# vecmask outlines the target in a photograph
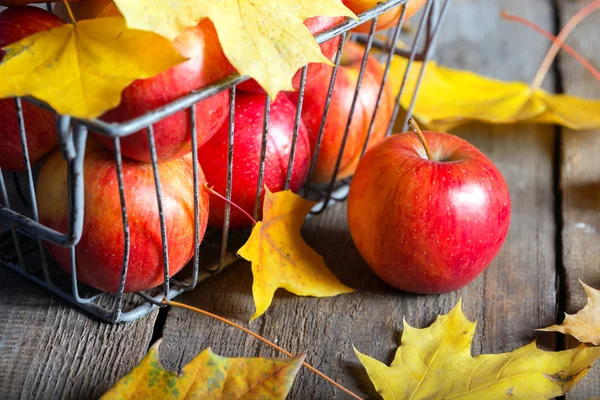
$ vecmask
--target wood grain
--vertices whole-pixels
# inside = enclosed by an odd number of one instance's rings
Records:
[[[0,266],[0,399],[87,399],[98,398],[120,378],[134,367],[146,352],[152,335],[156,312],[146,318],[131,324],[111,325],[88,316],[73,306],[5,268]]]
[[[346,204],[339,204],[306,224],[304,234],[309,244],[323,255],[327,264],[343,282],[358,289],[358,293],[327,299],[301,298],[280,290],[271,309],[254,323],[245,323],[253,313],[251,290],[252,278],[248,264],[242,261],[178,299],[241,322],[293,352],[307,352],[307,361],[359,394],[369,398],[378,397],[353,353],[352,346],[389,364],[401,335],[403,317],[414,326],[428,326],[439,313],[445,313],[462,297],[466,316],[479,322],[472,354],[509,351],[535,338],[535,328],[554,324],[559,297],[564,296],[566,312],[574,312],[585,305],[585,297],[577,279],[600,288],[600,161],[597,155],[600,144],[600,132],[560,131],[560,199],[555,199],[553,176],[556,131],[554,127],[525,125],[495,126],[474,124],[455,132],[475,144],[495,162],[509,183],[512,200],[512,224],[505,245],[486,273],[466,288],[448,295],[420,296],[395,291],[374,277],[354,247],[346,222]],[[156,314],[132,324],[110,325],[98,321],[5,269],[0,267],[0,398],[96,398],[127,372],[143,357],[153,332]],[[499,20],[502,8],[533,20],[548,30],[554,30],[554,5],[562,23],[589,1],[558,0],[500,1],[463,0],[454,2],[438,43],[438,59],[443,64],[507,80],[531,80],[549,44],[526,28]],[[169,310],[160,355],[166,366],[176,371],[207,346],[224,356],[276,356],[275,352],[239,331],[181,309]],[[559,67],[564,92],[596,98],[600,97],[600,85],[569,56],[561,57]],[[313,374],[302,370],[289,398],[296,399],[345,398],[339,392]],[[600,16],[592,16],[573,33],[568,43],[599,66],[597,26]],[[600,394],[600,371],[597,366],[567,397],[571,399],[585,399]],[[555,217],[555,200],[560,200],[563,231],[557,235]],[[545,348],[555,348],[555,335],[542,333],[540,341]],[[557,293],[557,267],[564,277],[564,294]],[[552,91],[557,77],[551,73],[543,87]],[[561,259],[556,261],[557,237],[562,239]],[[571,347],[576,341],[568,339],[566,344]]]
[[[586,297],[578,279],[596,288],[600,287],[600,131],[577,132],[564,128],[561,133],[561,141],[560,185],[562,196],[562,216],[563,220],[562,241],[562,262],[564,269],[565,305],[566,312],[574,313],[586,305]],[[575,60],[570,55],[561,53],[559,57],[559,67],[562,79],[564,93],[590,98],[600,99],[600,83]],[[575,29],[566,42],[598,68],[600,64],[600,56],[598,52],[598,27],[600,23],[600,14],[596,11]],[[567,399],[585,399],[600,395],[600,367],[595,366],[585,379],[584,384],[578,386],[568,394]],[[574,1],[558,0],[558,4],[560,24],[565,24],[576,12],[591,1]],[[578,344],[573,338],[567,337],[567,346],[572,347]]]
[[[179,298],[183,302],[203,308],[247,325],[292,352],[306,352],[308,361],[337,381],[366,397],[374,399],[377,395],[352,351],[353,345],[363,352],[389,364],[400,338],[403,318],[416,327],[430,324],[438,314],[448,312],[462,296],[466,316],[480,321],[472,353],[508,351],[527,343],[537,336],[533,329],[554,323],[556,312],[555,236],[553,182],[554,128],[541,126],[491,126],[476,124],[461,130],[457,133],[473,142],[497,164],[510,186],[513,205],[512,225],[505,245],[485,274],[463,290],[442,296],[413,295],[392,290],[372,274],[354,247],[347,225],[345,204],[339,204],[306,223],[304,233],[308,243],[324,256],[326,263],[343,282],[359,289],[357,293],[326,299],[301,298],[280,290],[267,314],[252,323],[246,324],[253,311],[251,292],[252,279],[248,263],[241,262],[231,267],[220,276]],[[454,2],[438,41],[439,58],[443,64],[465,68],[503,79],[530,81],[547,48],[547,42],[523,28],[502,21],[499,17],[502,8],[517,11],[549,30],[553,29],[553,5],[545,0],[478,1],[464,0]],[[216,353],[226,356],[274,356],[275,352],[242,333],[206,318],[181,309],[170,309],[164,329],[164,339],[160,354],[164,363],[173,370],[180,369],[204,348],[211,347]],[[291,399],[325,399],[345,397],[315,375],[302,370],[291,392]],[[547,347],[554,348],[553,335],[546,335],[541,339]],[[545,86],[552,90],[552,76]]]

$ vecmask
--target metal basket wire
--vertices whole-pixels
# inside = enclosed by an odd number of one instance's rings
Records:
[[[228,78],[189,94],[144,115],[123,123],[108,123],[98,119],[87,120],[58,116],[56,123],[61,151],[68,164],[67,175],[69,210],[68,232],[61,233],[39,223],[33,169],[29,159],[21,98],[15,98],[21,141],[25,162],[25,173],[13,175],[13,182],[7,182],[7,172],[0,172],[0,264],[5,266],[103,320],[115,323],[137,320],[159,306],[163,296],[170,300],[184,291],[193,289],[200,280],[220,271],[226,265],[235,260],[235,251],[246,233],[230,232],[230,206],[226,204],[223,230],[208,232],[201,244],[199,238],[199,197],[197,139],[194,107],[200,101],[225,90],[230,92],[227,183],[225,196],[231,200],[232,186],[234,125],[236,85],[249,78],[235,74]],[[405,4],[407,0],[389,0],[360,15],[359,21],[349,19],[316,36],[317,42],[322,43],[337,36],[341,37],[330,82],[315,152],[312,156],[308,178],[302,190],[303,197],[320,198],[311,213],[321,214],[329,205],[347,198],[350,179],[336,180],[367,61],[367,55],[376,48],[385,68],[376,105],[361,153],[365,152],[388,75],[393,54],[400,54],[408,59],[404,78],[397,92],[394,110],[386,134],[391,134],[400,109],[400,98],[404,92],[408,75],[414,60],[427,61],[430,57],[450,0],[427,0],[411,46],[408,50],[397,47],[405,15],[405,6],[396,26],[389,31],[385,40],[376,39],[374,33],[378,18],[382,13]],[[100,292],[77,281],[75,248],[82,236],[84,201],[83,165],[88,129],[113,139],[124,236],[124,253],[119,290],[116,294]],[[189,108],[192,130],[192,148],[194,187],[194,252],[187,279],[170,278],[167,252],[167,237],[162,205],[162,193],[158,172],[153,124],[173,114]],[[123,179],[120,139],[142,129],[146,130],[150,149],[159,214],[164,265],[164,282],[161,287],[146,292],[124,293],[129,257],[130,237]],[[369,34],[354,36],[355,40],[364,44],[365,50],[347,123],[331,182],[324,188],[315,188],[311,183],[323,135],[343,46],[351,29],[370,20]],[[302,71],[290,156],[285,183],[285,190],[290,187],[306,80],[307,66]],[[258,214],[263,183],[270,100],[267,96],[264,112],[261,157],[254,216]],[[43,240],[70,249],[71,268],[70,277],[51,258],[43,247]],[[421,68],[406,119],[412,112],[425,68]],[[47,105],[30,97],[22,100],[50,109]],[[21,188],[21,181],[26,181],[26,191]]]

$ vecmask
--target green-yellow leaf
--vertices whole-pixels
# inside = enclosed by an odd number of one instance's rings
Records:
[[[470,351],[476,324],[467,320],[461,310],[461,302],[449,314],[441,316],[428,328],[421,329],[413,328],[405,322],[401,342],[390,367],[354,349],[377,390],[384,399],[459,399],[488,400],[508,398],[523,399],[544,399],[559,396],[571,389],[589,370],[593,362],[600,357],[600,347],[580,347],[570,350],[555,352],[548,352],[538,349],[534,342],[508,353],[498,354],[484,354],[472,358]]]
[[[172,40],[187,27],[195,25],[203,18],[209,18],[214,24],[225,54],[233,66],[243,75],[247,75],[255,79],[271,97],[275,98],[279,91],[293,90],[292,78],[299,68],[311,62],[330,63],[322,54],[317,43],[303,23],[306,18],[317,16],[342,16],[357,17],[338,0],[219,0],[183,0],[179,1],[163,0],[146,1],[132,0],[114,0],[117,6],[126,19],[129,27],[144,30],[152,31]]]
[[[472,72],[456,70],[438,65],[434,62],[427,63],[414,110],[415,117],[430,129],[447,131],[471,121],[478,121],[496,124],[529,123],[559,124],[572,129],[600,129],[600,100],[587,99],[559,94],[550,94],[540,89],[533,90],[524,82],[506,82],[481,76]],[[414,62],[408,77],[407,84],[400,103],[406,110],[409,106],[422,63]],[[391,65],[390,78],[394,90],[399,89],[407,64],[407,59],[395,55]]]
[[[183,368],[181,375],[165,370],[160,363],[158,355],[160,341],[151,347],[148,353],[136,367],[103,396],[101,400],[130,400],[134,399],[149,400],[206,399],[285,399],[304,360],[305,355],[299,355],[292,358],[226,358],[217,355],[207,348]]]
[[[315,203],[306,200],[290,191],[272,193],[266,189],[263,207],[263,221],[259,221],[254,227],[250,237],[243,247],[239,249],[238,255],[251,262],[254,280],[252,289],[256,310],[252,320],[263,314],[271,304],[275,291],[279,288],[283,288],[297,295],[306,296],[326,297],[354,291],[340,282],[327,267],[322,258],[302,239],[301,230],[306,216]]]
[[[6,47],[6,56],[0,66],[0,98],[30,95],[49,104],[59,113],[81,118],[94,118],[119,104],[122,90],[137,79],[151,77],[185,60],[173,47],[169,41],[155,33],[127,29],[123,17],[107,18],[81,21],[76,24],[66,24],[25,38]]]
[[[537,329],[541,331],[556,331],[574,336],[579,342],[590,343],[600,346],[600,291],[589,286],[580,281],[587,295],[587,302],[586,306],[574,315],[566,314],[565,319],[561,325],[555,325],[542,329]]]

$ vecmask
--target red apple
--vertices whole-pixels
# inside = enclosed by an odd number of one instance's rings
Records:
[[[113,152],[93,140],[88,140],[84,164],[85,205],[83,235],[76,249],[78,280],[101,290],[114,293],[118,290],[124,251],[124,237],[116,168]],[[163,256],[158,208],[152,165],[134,160],[123,159],[123,171],[126,205],[130,234],[130,257],[125,292],[147,290],[163,283]],[[159,164],[158,168],[163,198],[163,207],[166,224],[170,275],[175,275],[190,260],[194,252],[194,198],[192,161],[191,154]],[[54,151],[42,166],[37,185],[40,219],[41,223],[60,232],[68,231],[67,166],[59,151]],[[65,270],[70,271],[69,249],[47,244],[50,253]],[[207,222],[209,201],[207,193],[201,189],[199,202],[200,216],[200,240],[204,234]],[[204,185],[204,176],[200,169],[199,184]]]
[[[404,6],[399,6],[385,12],[379,16],[376,27],[376,31],[389,29],[396,25],[400,16]],[[341,0],[345,5],[356,14],[358,15],[376,6],[381,0]],[[406,8],[405,20],[413,16],[422,7],[426,0],[408,0]],[[371,20],[353,29],[353,31],[364,33],[369,33],[371,26]]]
[[[309,30],[311,34],[315,35],[333,27],[344,21],[346,17],[313,17],[305,20],[304,24]],[[336,52],[340,42],[340,36],[334,38],[322,43],[320,47],[322,54],[329,59],[333,58]],[[319,63],[310,63],[307,72],[307,82],[319,77],[326,65]],[[241,83],[237,87],[241,90],[256,93],[265,93],[258,83],[252,79]],[[299,70],[292,79],[292,84],[295,90],[299,89],[301,81],[301,71]]]
[[[332,178],[346,127],[364,53],[364,48],[356,44],[350,42],[345,45],[340,67],[338,71],[315,170],[312,180],[318,183],[329,182]],[[356,104],[337,178],[341,179],[352,175],[358,163],[374,111],[383,76],[384,70],[374,57],[369,56],[359,92],[359,98]],[[325,66],[328,72],[322,75],[321,79],[307,82],[302,112],[302,118],[307,128],[311,143],[311,149],[315,150],[328,93],[329,84],[333,67]],[[394,107],[394,97],[391,87],[386,83],[369,141],[369,147],[380,141],[385,135]],[[289,95],[293,102],[297,101],[298,94]]]
[[[145,114],[195,90],[224,78],[232,73],[233,69],[223,53],[214,26],[210,20],[205,19],[195,27],[187,28],[174,42],[175,49],[190,59],[152,78],[135,81],[123,91],[121,105],[103,115],[102,119],[109,122],[124,122]],[[191,151],[191,128],[189,110],[184,110],[161,120],[153,125],[158,162],[177,158]],[[229,92],[225,90],[196,104],[196,121],[198,144],[199,146],[208,140],[223,124],[228,114]],[[121,147],[123,155],[141,161],[150,162],[151,158],[146,130],[144,129],[121,139]],[[102,140],[107,146],[112,148],[112,139],[103,136]]]
[[[0,14],[0,48],[7,46],[33,34],[62,25],[63,21],[55,15],[37,7],[16,7],[4,10]],[[36,163],[58,145],[58,138],[55,127],[55,118],[53,113],[30,103],[23,101],[22,103],[29,157],[32,164]],[[20,132],[17,118],[16,107],[14,99],[10,98],[0,100],[0,153],[0,169],[11,171],[21,171],[25,169],[23,149],[20,140]],[[0,60],[4,57],[5,52],[0,49]]]
[[[348,221],[353,240],[360,253],[372,270],[387,283],[402,290],[420,293],[441,293],[456,290],[468,284],[486,268],[498,252],[507,234],[510,218],[510,197],[506,182],[499,171],[487,157],[463,139],[445,133],[423,132],[431,151],[432,161],[427,158],[423,146],[416,135],[411,133],[393,135],[369,150],[361,161],[352,181],[348,201]]]
[[[236,97],[233,170],[232,181],[232,201],[249,213],[253,213],[257,191],[260,157],[262,145],[262,130],[264,119],[265,95],[239,92]],[[264,174],[264,185],[274,192],[283,190],[289,163],[296,108],[285,96],[281,95],[271,104],[267,141],[266,159]],[[226,182],[228,159],[228,124],[224,124],[220,131],[199,149],[199,159],[205,173],[208,184],[213,185],[215,190],[224,195],[226,191]],[[298,191],[304,183],[310,164],[310,152],[308,136],[304,126],[301,122],[298,134],[293,170],[290,185],[292,191]],[[211,203],[209,226],[219,228],[223,227],[225,203],[221,200],[215,198]],[[240,228],[250,226],[252,222],[239,211],[232,208],[230,223],[231,228]]]

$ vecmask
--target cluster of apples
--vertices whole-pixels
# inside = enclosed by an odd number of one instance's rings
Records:
[[[337,175],[337,179],[354,175],[348,201],[348,222],[355,245],[374,273],[391,285],[411,292],[438,293],[459,289],[480,274],[497,254],[507,233],[510,217],[510,198],[505,180],[490,160],[468,143],[454,136],[437,132],[407,133],[383,139],[395,104],[391,88],[384,85],[378,110],[374,110],[384,72],[381,65],[369,55]],[[195,105],[200,187],[207,181],[218,193],[226,192],[229,125],[226,121],[230,111],[235,111],[232,202],[252,214],[257,193],[266,94],[254,80],[239,84],[233,110],[229,110],[230,92],[225,90]],[[85,202],[83,235],[76,249],[79,280],[108,293],[118,291],[124,255],[124,230],[113,139],[93,134],[87,145],[84,164]],[[163,283],[163,251],[150,143],[145,129],[119,140],[130,239],[129,268],[124,291],[141,291]],[[153,131],[167,237],[170,275],[178,273],[194,254],[194,203],[191,110],[184,110],[153,124]],[[100,117],[107,122],[124,122],[144,114],[229,75],[235,71],[224,55],[212,22],[207,20],[185,30],[173,44],[188,60],[150,79],[135,81],[123,91],[121,105]],[[46,156],[37,182],[40,222],[61,232],[68,230],[67,165],[58,149],[54,114],[24,102],[23,108],[30,161],[35,164]],[[325,184],[332,181],[355,90],[365,49],[350,42],[344,47],[312,181]],[[304,185],[316,147],[333,68],[322,64],[310,64],[308,69],[290,187],[295,192]],[[273,193],[284,188],[292,146],[298,92],[282,93],[271,103],[264,164],[264,183]],[[0,48],[35,33],[64,24],[59,5],[53,14],[34,7],[16,7],[0,12]],[[10,171],[23,170],[24,161],[13,99],[0,100],[0,168]],[[209,202],[208,192],[201,190],[198,202],[201,241],[207,226],[223,227],[225,202],[219,198]],[[119,13],[109,0],[88,0],[72,4],[75,17],[81,19]],[[314,35],[340,23],[342,18],[316,17],[304,21]],[[70,271],[70,250],[49,244],[47,248],[61,266]],[[387,29],[396,24],[402,10],[394,8],[379,17],[376,29]],[[341,0],[358,15],[376,4],[376,0]],[[242,212],[231,210],[230,227],[243,229],[252,223]],[[330,59],[337,53],[339,37],[321,44],[321,52]],[[409,0],[406,15],[413,15],[426,0]],[[300,71],[293,77],[293,87],[299,89]],[[359,160],[365,143],[370,150]],[[364,32],[370,24],[363,24],[355,30]],[[371,121],[374,126],[366,144]]]
[[[87,143],[84,165],[85,202],[83,235],[76,249],[78,280],[104,291],[118,291],[124,253],[124,231],[113,139],[93,133]],[[150,289],[163,283],[163,249],[149,139],[145,128],[119,140],[130,242],[129,263],[125,292]],[[223,53],[214,27],[208,19],[188,28],[174,41],[174,47],[189,60],[149,79],[137,80],[123,91],[120,105],[100,118],[108,122],[124,122],[156,109],[188,93],[226,77],[235,71]],[[174,275],[190,260],[194,252],[194,197],[190,110],[184,110],[153,124],[153,130],[167,237],[170,274]],[[30,162],[36,164],[45,157],[36,186],[40,223],[58,231],[68,231],[67,165],[58,149],[54,114],[24,101],[23,108]],[[254,80],[239,84],[235,100],[233,180],[232,201],[249,212],[253,211],[257,190],[266,94]],[[200,186],[207,182],[222,194],[226,187],[230,93],[226,90],[195,104],[195,116],[198,148]],[[375,115],[374,130],[369,142],[369,147],[382,139],[393,109],[392,89],[385,86],[380,108],[375,114],[375,103],[383,77],[383,68],[374,58],[369,57],[341,164],[339,178],[348,177],[356,169],[371,119]],[[344,50],[314,174],[314,182],[328,182],[332,177],[356,85],[364,48],[349,42]],[[334,68],[321,64],[312,64],[308,67],[302,121],[299,128],[290,187],[294,192],[300,189],[306,180],[320,127],[329,81]],[[263,183],[272,191],[283,190],[291,151],[297,100],[297,93],[283,93],[271,102]],[[0,15],[0,48],[33,34],[65,24],[59,9],[54,14],[39,8],[23,6],[6,9]],[[0,117],[3,122],[0,128],[0,167],[6,171],[18,171],[25,168],[14,99],[2,99],[0,103]],[[209,203],[208,193],[202,189],[199,200],[201,240],[207,226],[222,228],[225,203],[218,198]],[[119,13],[109,0],[90,0],[72,5],[76,19],[89,18],[102,10],[104,17]],[[305,25],[315,35],[341,22],[343,18],[314,17],[306,20]],[[71,267],[70,250],[48,243],[48,250],[60,265],[68,271]],[[334,57],[340,41],[339,37],[321,44],[321,51],[329,60]],[[251,223],[240,211],[232,210],[230,224],[232,228],[248,227]],[[292,80],[296,90],[300,84],[300,70]]]

